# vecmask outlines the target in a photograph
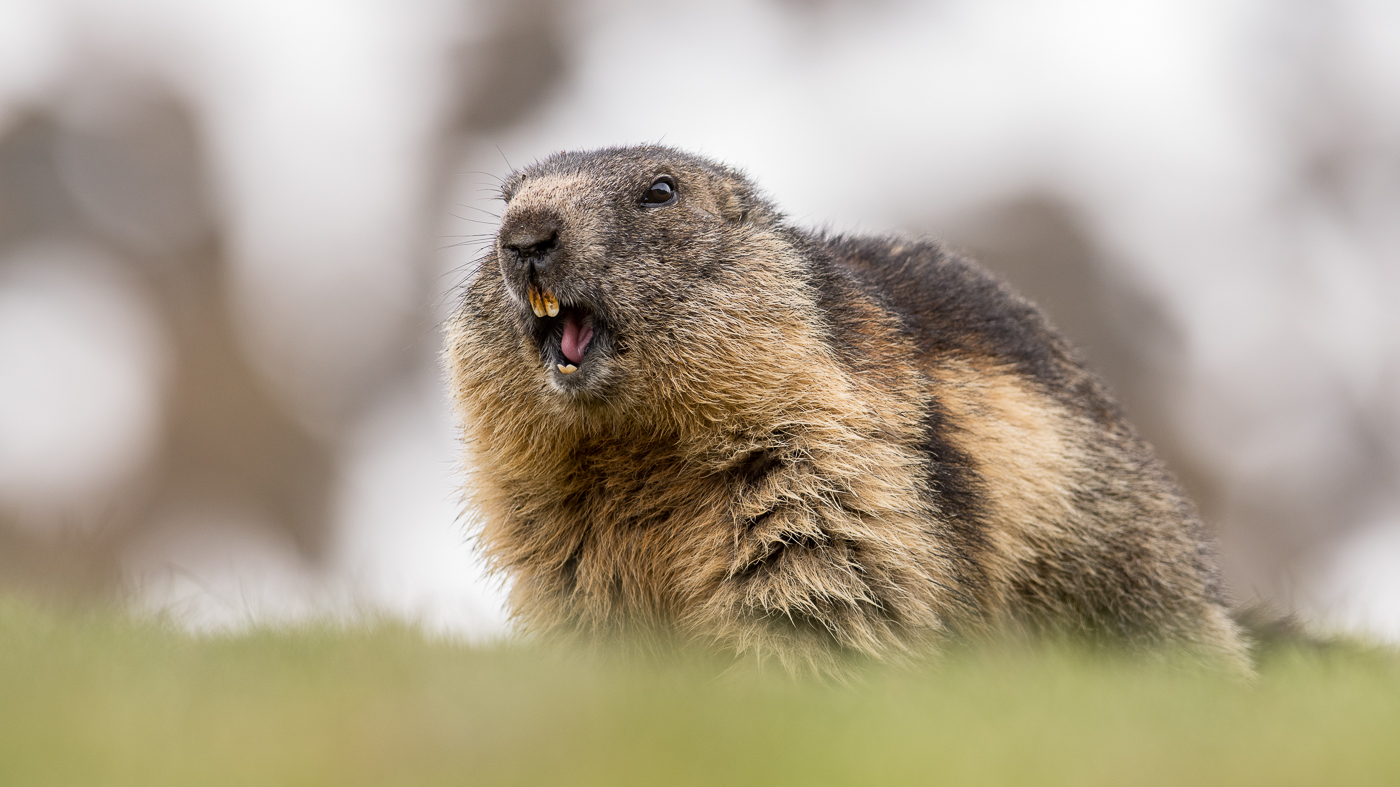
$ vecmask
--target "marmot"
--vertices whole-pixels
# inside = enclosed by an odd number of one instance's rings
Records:
[[[688,642],[806,672],[841,674],[855,660],[910,661],[951,642],[1005,630],[1074,635],[1135,650],[1180,649],[1248,673],[1247,649],[1225,603],[1211,546],[1192,504],[1125,418],[1105,387],[1038,309],[979,266],[933,242],[815,233],[794,227],[739,171],[665,146],[642,146],[555,154],[504,179],[501,225],[450,323],[446,355],[469,468],[467,497],[480,521],[479,540],[492,567],[511,579],[511,614],[526,631],[552,636]]]

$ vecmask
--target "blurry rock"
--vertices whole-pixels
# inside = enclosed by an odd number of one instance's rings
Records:
[[[6,248],[38,236],[69,236],[81,234],[85,225],[81,210],[54,171],[54,160],[59,134],[56,122],[48,114],[28,113],[0,133],[0,248]]]
[[[333,446],[307,431],[276,402],[251,367],[235,337],[228,306],[224,258],[219,245],[210,242],[186,258],[184,266],[163,283],[162,296],[174,337],[174,365],[163,447],[158,463],[159,489],[152,507],[174,505],[184,509],[206,502],[274,523],[292,536],[305,558],[318,558],[329,535],[329,495],[334,463]]]
[[[208,235],[212,226],[196,134],[188,114],[165,92],[108,86],[91,86],[65,105],[54,158],[62,182],[96,227],[148,258],[168,258],[191,249]]]
[[[498,0],[489,6],[488,17],[493,25],[492,32],[463,51],[461,68],[466,77],[463,87],[464,99],[456,126],[477,133],[490,133],[515,124],[540,105],[567,73],[564,7],[558,0]]]
[[[139,437],[154,446],[141,457],[110,460],[137,466],[119,468],[125,484],[91,493],[75,483],[66,493],[83,501],[81,516],[63,513],[74,509],[73,499],[46,511],[0,503],[0,583],[63,588],[109,588],[121,578],[121,556],[132,543],[144,541],[155,521],[171,527],[171,512],[223,511],[282,533],[296,548],[295,560],[314,562],[324,555],[330,532],[330,494],[335,461],[332,442],[310,433],[272,397],[236,338],[230,308],[227,256],[210,221],[202,183],[202,160],[188,116],[172,99],[156,97],[121,107],[119,111],[86,114],[72,130],[42,114],[16,126],[0,140],[0,260],[14,259],[13,250],[64,237],[69,245],[81,242],[115,265],[123,265],[151,324],[166,332],[158,341],[166,350],[161,382],[163,406]],[[43,534],[22,524],[20,517],[60,520]],[[48,404],[62,409],[66,402],[56,398]],[[13,288],[0,294],[27,297]]]

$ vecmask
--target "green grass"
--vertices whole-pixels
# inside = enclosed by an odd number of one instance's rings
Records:
[[[1043,785],[1400,784],[1400,660],[1388,653],[1358,648],[1277,651],[1252,683],[1124,658],[1088,657],[1066,649],[957,655],[934,670],[875,673],[856,686],[820,686],[759,673],[715,680],[702,664],[637,664],[546,655],[517,646],[473,648],[432,640],[407,627],[383,624],[354,629],[327,627],[201,639],[113,612],[62,610],[0,597],[0,785],[443,785],[980,784]]]

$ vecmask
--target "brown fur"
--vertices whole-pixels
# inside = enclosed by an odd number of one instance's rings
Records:
[[[1247,655],[1222,600],[1211,555],[1193,508],[1079,359],[1035,309],[980,269],[932,244],[816,236],[794,228],[735,171],[671,149],[643,147],[557,155],[508,178],[498,241],[470,280],[449,332],[447,358],[466,444],[469,500],[480,519],[480,541],[493,566],[512,580],[511,609],[522,627],[540,635],[691,643],[778,662],[795,671],[841,672],[852,656],[897,662],[933,652],[951,639],[1011,630],[1071,633],[1143,650],[1173,645],[1247,672]],[[576,373],[559,373],[561,318],[536,318],[525,295],[537,286],[595,326],[595,337]],[[659,174],[674,178],[675,202],[648,206],[641,198]]]

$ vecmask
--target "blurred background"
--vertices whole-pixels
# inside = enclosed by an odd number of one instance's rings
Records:
[[[400,614],[457,637],[493,638],[505,629],[501,587],[481,574],[457,500],[456,442],[438,358],[441,324],[494,222],[496,178],[554,150],[662,140],[745,168],[799,223],[841,231],[931,234],[975,255],[1045,307],[1119,393],[1130,415],[1190,489],[1219,538],[1228,580],[1238,602],[1263,600],[1322,624],[1400,640],[1400,300],[1400,5],[1388,0],[931,0],[719,0],[701,5],[609,0],[0,0],[0,589],[123,600],[207,631],[325,615]]]

